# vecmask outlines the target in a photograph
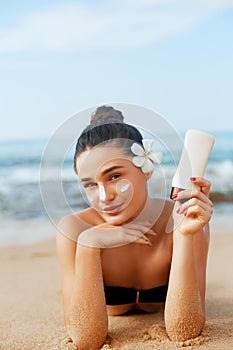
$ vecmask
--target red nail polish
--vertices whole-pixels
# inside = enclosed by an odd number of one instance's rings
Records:
[[[176,199],[178,196],[178,194],[173,194],[172,197],[172,199]]]
[[[192,181],[196,181],[196,177],[190,177],[191,182]]]

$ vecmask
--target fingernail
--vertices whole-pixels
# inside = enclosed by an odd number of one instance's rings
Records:
[[[178,208],[176,212],[179,213],[180,212],[180,208]]]
[[[191,182],[192,181],[196,181],[196,177],[190,177]]]
[[[172,199],[176,199],[178,196],[178,194],[173,194],[172,197]]]

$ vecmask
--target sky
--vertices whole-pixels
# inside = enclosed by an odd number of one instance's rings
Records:
[[[59,0],[20,0],[0,1],[0,113],[1,119],[0,140],[47,138],[63,123],[77,113],[93,106],[115,103],[127,103],[143,106],[158,112],[181,131],[191,128],[202,129],[206,131],[233,130],[233,0],[98,0],[63,1]]]

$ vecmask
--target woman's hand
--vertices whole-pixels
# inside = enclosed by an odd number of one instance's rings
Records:
[[[78,244],[85,246],[97,248],[110,248],[122,246],[134,242],[140,244],[144,244],[151,245],[151,242],[145,234],[152,235],[157,235],[151,228],[151,222],[137,222],[133,222],[119,226],[110,225],[106,223],[96,226],[86,230],[79,235],[78,240]]]
[[[210,190],[210,182],[202,178],[198,177],[199,178],[191,178],[193,185],[193,189],[180,191],[177,195],[173,196],[173,198],[176,202],[174,207],[175,215],[174,214],[175,220],[176,229],[184,235],[193,234],[197,233],[199,230],[203,229],[206,224],[210,221],[213,211],[213,204],[208,198]],[[177,213],[183,217],[178,220],[178,215],[175,214]]]

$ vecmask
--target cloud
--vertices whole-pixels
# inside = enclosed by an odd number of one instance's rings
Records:
[[[176,36],[191,30],[201,22],[215,15],[222,11],[233,7],[232,0],[198,0],[194,1],[180,0],[111,0],[107,2],[89,3],[74,2],[61,4],[45,8],[39,11],[28,14],[21,18],[17,24],[0,28],[0,52],[5,53],[27,52],[44,53],[66,53],[101,50],[117,50],[137,48],[152,44],[169,37]]]

